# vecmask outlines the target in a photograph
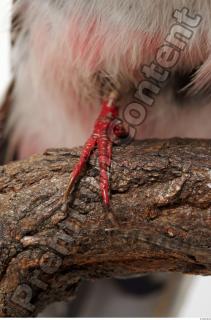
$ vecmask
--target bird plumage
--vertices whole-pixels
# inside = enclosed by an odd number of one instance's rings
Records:
[[[13,93],[13,106],[6,127],[6,135],[10,134],[10,150],[18,149],[19,157],[23,158],[35,152],[42,152],[45,148],[61,146],[71,147],[84,143],[91,131],[95,120],[99,112],[100,99],[99,88],[96,82],[96,74],[105,72],[119,88],[123,101],[133,97],[134,89],[143,77],[141,66],[149,63],[154,59],[157,48],[161,46],[175,21],[172,15],[174,10],[186,7],[190,10],[190,15],[198,15],[202,16],[202,22],[190,40],[186,49],[181,54],[181,59],[174,68],[172,78],[176,77],[177,73],[184,74],[192,73],[193,68],[197,70],[189,84],[193,82],[193,87],[189,89],[192,96],[208,88],[211,80],[210,66],[211,62],[210,48],[211,44],[211,0],[156,0],[105,0],[72,0],[14,0],[12,27],[12,44],[11,61],[15,82]],[[183,101],[184,108],[180,108],[180,104],[175,97],[175,88],[172,80],[156,99],[154,109],[150,111],[146,120],[137,133],[137,138],[152,137],[188,136],[209,137],[210,133],[209,125],[207,120],[210,108],[209,103],[200,101],[200,110],[197,99],[188,99]]]

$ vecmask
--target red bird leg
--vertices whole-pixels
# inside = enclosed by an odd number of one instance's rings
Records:
[[[111,162],[112,150],[112,143],[108,136],[108,130],[111,123],[118,115],[118,108],[112,103],[117,97],[117,92],[112,92],[110,96],[108,101],[103,102],[101,112],[95,124],[93,133],[87,142],[82,152],[79,162],[75,167],[71,175],[67,190],[64,196],[64,202],[67,202],[68,195],[72,192],[76,182],[83,169],[85,165],[89,159],[91,153],[97,144],[99,152],[98,152],[100,172],[100,187],[104,204],[108,207],[109,205],[109,189],[108,170],[110,166]]]
[[[96,140],[92,135],[87,142],[83,150],[79,161],[74,168],[72,173],[70,179],[67,189],[64,196],[64,202],[66,202],[69,194],[73,191],[75,184],[76,183],[78,178],[83,170],[90,156],[91,151],[94,149],[96,142]]]
[[[110,166],[111,160],[111,153],[108,152],[108,149],[109,145],[112,145],[111,141],[109,140],[108,136],[104,135],[106,136],[101,136],[98,140],[99,163],[100,171],[100,188],[102,195],[103,201],[107,208],[109,205],[109,185],[108,170]]]

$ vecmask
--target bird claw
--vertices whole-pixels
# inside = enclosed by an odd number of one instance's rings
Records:
[[[67,203],[68,198],[69,194],[71,194],[80,175],[89,159],[92,152],[97,145],[98,151],[98,155],[100,171],[100,188],[102,196],[103,202],[106,208],[109,208],[109,186],[108,171],[111,163],[112,151],[112,142],[109,138],[108,131],[109,127],[114,119],[118,116],[118,109],[113,103],[114,98],[115,100],[116,94],[112,93],[109,100],[105,102],[103,102],[101,112],[95,124],[93,133],[86,143],[82,151],[79,161],[73,169],[67,189],[64,195],[64,203]]]

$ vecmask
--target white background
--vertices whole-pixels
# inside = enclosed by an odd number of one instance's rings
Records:
[[[179,316],[184,317],[211,317],[211,276],[209,277],[193,277],[193,280],[181,310]],[[11,9],[11,0],[0,0],[0,63],[0,97],[1,97],[10,78],[9,57],[9,25]]]

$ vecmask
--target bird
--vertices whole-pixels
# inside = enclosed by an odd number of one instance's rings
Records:
[[[51,147],[73,147],[84,144],[88,139],[88,145],[83,152],[80,163],[72,174],[68,189],[65,194],[66,199],[82,170],[93,148],[97,145],[99,149],[100,176],[100,186],[104,204],[109,206],[109,184],[107,172],[109,168],[112,150],[112,142],[103,137],[102,122],[100,132],[94,134],[93,127],[99,131],[99,115],[103,105],[109,102],[116,111],[116,116],[125,107],[126,101],[133,100],[139,83],[144,77],[141,67],[149,65],[156,56],[156,50],[164,45],[166,37],[171,33],[171,27],[180,22],[182,40],[188,40],[183,51],[181,49],[179,60],[171,71],[170,78],[157,96],[153,110],[149,110],[146,121],[137,128],[135,139],[155,138],[165,138],[174,136],[207,138],[211,132],[207,114],[210,108],[206,100],[202,102],[200,93],[209,91],[211,58],[210,51],[210,0],[186,1],[148,0],[123,0],[108,1],[92,0],[56,0],[14,0],[11,27],[11,61],[13,78],[13,86],[8,92],[6,102],[10,94],[10,107],[1,109],[1,135],[9,138],[7,150],[7,158],[16,156],[22,159]],[[185,17],[194,22],[194,16],[202,18],[199,26],[190,27],[181,20]],[[186,38],[188,30],[193,33],[190,39]],[[110,123],[109,116],[104,114],[104,119]],[[177,19],[172,15],[177,12]],[[175,33],[172,38],[177,41]],[[183,92],[186,87],[186,96]],[[200,100],[200,112],[198,105]]]
[[[112,157],[112,147],[115,142],[108,135],[108,129],[114,123],[112,129],[118,143],[130,136],[135,140],[154,138],[188,137],[193,138],[211,138],[210,118],[211,114],[210,89],[211,85],[211,0],[53,0],[13,0],[11,27],[11,72],[13,77],[0,110],[0,158],[1,164],[16,159],[24,159],[36,153],[43,153],[47,148],[62,147],[70,148],[85,145],[78,163],[70,175],[64,194],[64,202],[68,201],[68,197],[80,176],[94,148],[98,148],[100,172],[100,187],[103,204],[107,207],[112,206],[112,199],[109,192],[109,169]]]

